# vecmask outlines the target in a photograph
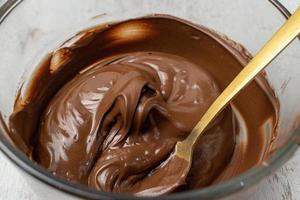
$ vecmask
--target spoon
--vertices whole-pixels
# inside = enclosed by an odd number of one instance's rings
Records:
[[[204,132],[206,128],[210,123],[246,85],[252,81],[255,77],[258,74],[291,42],[295,39],[300,32],[300,6],[293,15],[282,26],[248,64],[243,69],[225,89],[212,104],[185,140],[177,142],[175,147],[175,151],[166,162],[163,167],[156,171],[153,178],[157,184],[155,187],[149,188],[139,188],[139,195],[155,196],[168,193],[172,191],[184,183],[191,166],[194,147],[197,141]]]
[[[281,27],[255,56],[243,69],[233,80],[217,98],[208,109],[185,140],[177,142],[175,147],[175,151],[174,156],[185,160],[188,164],[188,169],[191,166],[193,150],[196,142],[204,132],[206,128],[210,123],[228,104],[244,87],[248,84],[283,50],[297,37],[300,32],[300,6],[295,12]]]

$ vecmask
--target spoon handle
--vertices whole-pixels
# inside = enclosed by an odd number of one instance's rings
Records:
[[[269,64],[289,43],[295,39],[300,32],[300,6],[296,11],[290,18],[273,36],[257,54],[246,66],[234,79],[219,96],[213,103],[206,112],[191,132],[189,136],[183,141],[178,144],[179,146],[183,145],[182,153],[192,146],[193,147],[199,137],[203,132],[208,125],[239,92],[249,83],[253,80],[255,76]],[[186,155],[182,155],[182,157],[186,157]]]

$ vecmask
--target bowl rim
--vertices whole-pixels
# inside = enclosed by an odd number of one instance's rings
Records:
[[[223,197],[228,196],[245,188],[248,188],[261,180],[265,177],[269,175],[286,162],[295,153],[299,146],[298,141],[300,137],[300,126],[296,129],[294,131],[291,138],[283,147],[279,148],[275,154],[271,156],[267,165],[258,166],[253,168],[242,174],[223,183],[196,190],[172,194],[164,196],[154,197],[141,197],[125,194],[119,194],[97,191],[86,186],[68,181],[54,175],[47,170],[30,160],[20,151],[13,146],[4,136],[3,132],[7,131],[0,125],[0,149],[12,162],[31,176],[43,183],[71,195],[84,198],[95,199],[118,199],[122,200],[129,199],[149,199],[172,200],[177,200],[186,198],[191,199],[217,199]],[[7,0],[0,8],[0,25],[5,19],[20,3],[24,2],[24,0]],[[280,2],[276,0],[270,0],[272,3],[276,2],[280,4]],[[285,6],[281,5],[279,6],[283,7]],[[1,119],[0,123],[2,123]]]

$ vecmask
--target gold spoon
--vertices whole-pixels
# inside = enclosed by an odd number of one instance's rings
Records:
[[[256,75],[260,72],[287,46],[297,37],[300,32],[300,7],[295,11],[295,12],[282,26],[256,55],[243,69],[225,89],[212,104],[193,129],[187,138],[182,141],[177,142],[174,156],[183,159],[189,163],[187,168],[190,168],[192,159],[192,155],[195,144],[200,137],[204,132],[206,128],[210,123],[242,89],[254,79]]]
[[[242,89],[254,79],[256,75],[260,72],[287,46],[297,37],[300,32],[300,6],[291,17],[282,26],[256,55],[225,89],[212,104],[193,129],[189,135],[185,140],[177,142],[175,149],[175,153],[173,156],[184,160],[188,163],[185,171],[187,174],[191,165],[193,150],[196,142],[204,132],[206,128],[210,123]]]
[[[150,177],[149,180],[145,179],[144,187],[139,188],[140,193],[137,195],[146,195],[155,196],[171,192],[180,185],[184,184],[187,175],[191,167],[193,151],[195,144],[209,124],[244,87],[253,80],[253,78],[267,66],[287,45],[295,39],[300,32],[300,6],[296,11],[284,25],[273,36],[257,54],[235,78],[212,104],[193,129],[187,138],[182,141],[176,142],[175,151],[161,169],[156,171],[154,176]],[[153,187],[150,187],[153,180],[158,184]]]

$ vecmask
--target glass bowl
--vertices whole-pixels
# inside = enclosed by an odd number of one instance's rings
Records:
[[[6,138],[8,117],[12,110],[17,91],[23,81],[27,81],[33,71],[43,57],[79,31],[95,25],[153,14],[167,14],[179,17],[197,24],[203,25],[223,33],[232,39],[242,44],[254,55],[286,19],[284,15],[288,16],[288,10],[277,1],[259,0],[248,1],[242,0],[229,1],[223,0],[129,0],[44,0],[40,1],[30,0],[13,0],[6,3],[0,10],[0,50],[1,54],[0,65],[0,111],[1,115],[0,132],[0,148],[12,162],[16,164],[37,193],[41,194],[41,198],[74,199],[78,198],[99,199],[142,199],[144,198],[121,194],[115,194],[96,191],[81,185],[69,182],[54,175],[30,160],[18,150],[11,145]],[[296,92],[300,84],[300,61],[299,56],[300,48],[299,41],[295,40],[266,70],[266,74],[280,102],[279,125],[278,135],[274,139],[274,143],[271,156],[266,159],[261,166],[257,166],[243,174],[226,182],[202,189],[168,195],[150,199],[234,199],[249,198],[254,192],[258,192],[260,187],[260,180],[265,178],[289,159],[299,146],[300,130],[298,126],[300,109],[298,105],[300,94]]]

